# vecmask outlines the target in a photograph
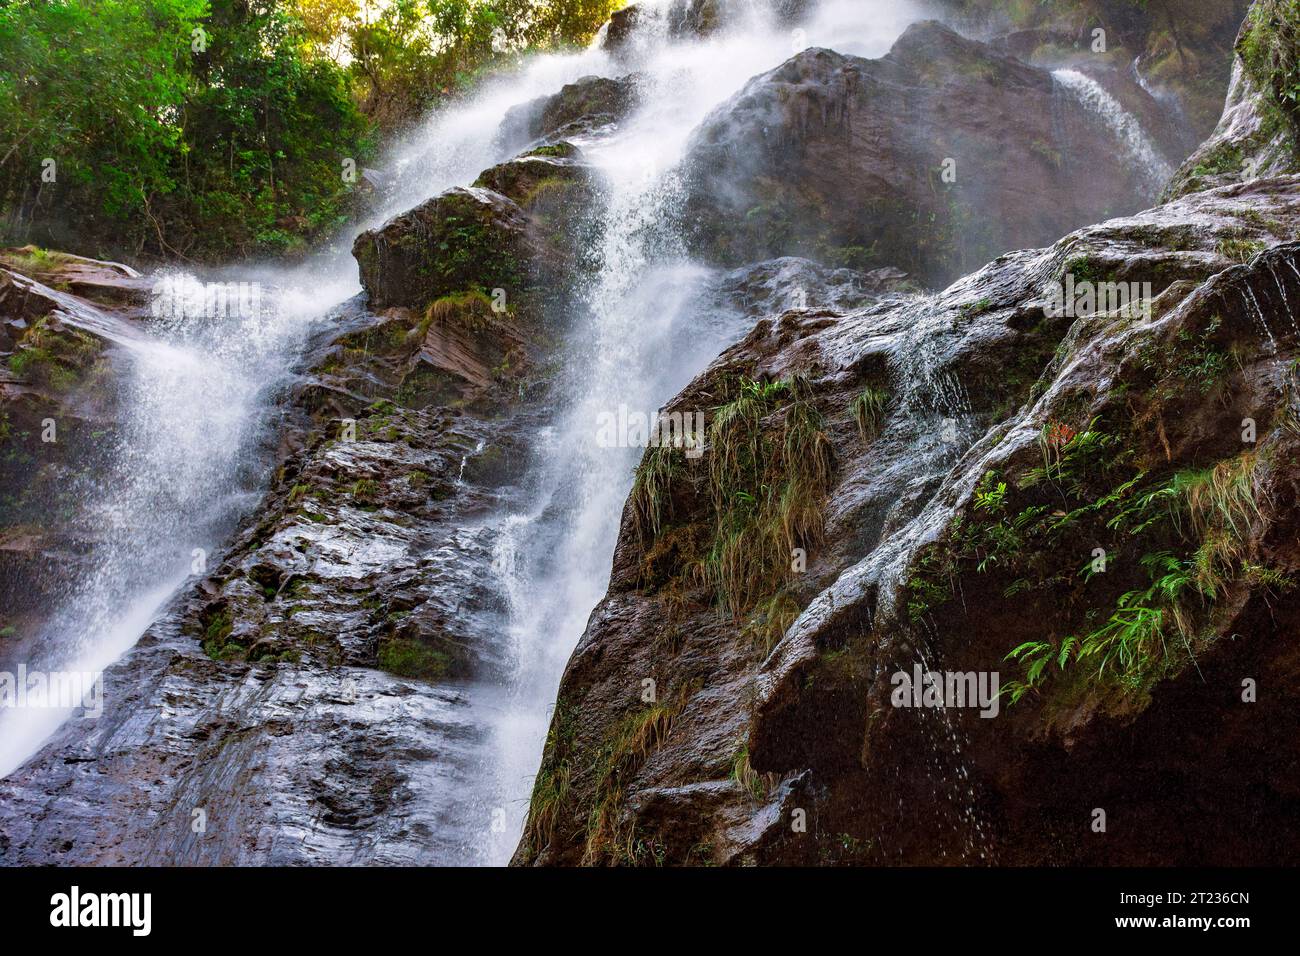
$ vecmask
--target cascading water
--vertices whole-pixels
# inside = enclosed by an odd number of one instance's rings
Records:
[[[1173,174],[1173,166],[1159,154],[1136,117],[1124,109],[1122,105],[1095,80],[1078,71],[1070,69],[1053,70],[1053,78],[1073,95],[1108,127],[1136,167],[1142,172],[1151,188],[1157,191]]]
[[[609,136],[583,145],[587,156],[603,173],[605,184],[598,248],[599,271],[585,294],[586,310],[567,358],[567,395],[572,397],[556,428],[538,443],[531,508],[507,519],[497,551],[509,605],[516,666],[510,698],[496,728],[498,796],[509,823],[487,856],[503,863],[517,842],[561,672],[591,612],[604,593],[621,513],[642,448],[598,448],[596,437],[601,415],[614,416],[621,406],[650,415],[701,370],[742,328],[703,314],[701,298],[711,273],[688,260],[671,224],[682,162],[692,129],[751,77],[779,65],[791,55],[792,32],[775,27],[758,9],[742,28],[705,42],[672,42],[664,38],[634,65],[640,77],[643,106]],[[865,55],[882,55],[913,18],[911,10],[884,3],[828,3],[796,36],[797,40],[849,48]]]
[[[164,287],[178,308],[154,325],[152,336],[117,336],[118,405],[123,411],[122,424],[106,457],[108,468],[79,490],[85,505],[77,520],[93,547],[85,566],[90,572],[69,584],[65,598],[36,644],[29,670],[93,673],[102,671],[131,647],[168,599],[254,501],[259,484],[259,445],[275,415],[272,399],[286,382],[289,368],[284,359],[300,350],[307,328],[306,319],[318,311],[312,297],[282,289],[268,310],[230,301],[220,315],[205,307],[203,286],[172,276]],[[52,706],[8,709],[0,713],[0,776],[14,770],[71,712]],[[189,309],[186,299],[197,288],[198,309]]]
[[[168,316],[136,335],[119,320],[91,309],[79,323],[118,345],[118,407],[124,410],[122,431],[106,454],[107,470],[81,493],[86,504],[75,523],[95,543],[88,575],[67,583],[65,597],[24,663],[29,670],[95,673],[112,664],[135,643],[173,595],[193,574],[196,548],[210,558],[241,515],[256,502],[262,482],[259,449],[275,417],[275,406],[312,336],[331,308],[361,290],[350,254],[350,236],[456,184],[467,183],[498,158],[495,134],[506,109],[588,73],[609,68],[606,55],[593,51],[579,55],[537,58],[521,76],[490,86],[463,108],[435,115],[415,134],[392,151],[388,188],[375,213],[340,241],[296,269],[253,266],[210,277],[158,275]],[[0,776],[6,776],[33,754],[73,711],[65,708],[27,707],[0,711]],[[205,289],[234,282],[259,289],[260,306],[252,310],[209,309]],[[41,293],[60,301],[56,290]]]

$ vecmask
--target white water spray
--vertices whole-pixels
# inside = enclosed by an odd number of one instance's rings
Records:
[[[1053,77],[1082,102],[1084,106],[1098,116],[1114,135],[1129,157],[1130,161],[1145,175],[1151,188],[1158,189],[1172,176],[1173,166],[1156,151],[1138,120],[1095,80],[1076,70],[1060,69],[1053,71]]]
[[[620,517],[642,449],[597,448],[597,421],[622,406],[652,414],[692,379],[743,327],[708,322],[700,298],[711,273],[690,261],[670,222],[680,193],[679,170],[693,129],[752,77],[780,65],[797,51],[792,45],[829,46],[871,56],[883,55],[916,15],[913,8],[883,1],[826,4],[799,33],[775,25],[759,11],[740,28],[706,41],[675,42],[662,38],[637,61],[643,105],[612,134],[583,146],[588,159],[602,171],[605,186],[598,248],[599,272],[585,294],[586,309],[567,357],[568,410],[536,452],[535,488],[530,508],[506,520],[496,556],[510,604],[515,670],[511,699],[495,729],[499,798],[510,822],[489,854],[489,862],[505,862],[517,842],[561,674],[594,606],[605,594]]]

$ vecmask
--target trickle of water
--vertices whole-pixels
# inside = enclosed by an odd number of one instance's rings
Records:
[[[1266,335],[1270,343],[1271,352],[1277,353],[1277,342],[1265,315],[1253,291],[1248,284],[1243,284],[1243,300],[1245,301],[1247,310]]]
[[[1281,295],[1283,306],[1292,327],[1292,332],[1300,340],[1300,325],[1298,325],[1295,315],[1290,306],[1289,299],[1284,282],[1277,272],[1273,261],[1269,260],[1268,265],[1268,269],[1276,284]]]
[[[469,452],[462,456],[457,476],[457,484],[464,484],[464,471],[470,458],[481,453],[485,446],[485,441],[480,439],[476,444],[472,452]]]

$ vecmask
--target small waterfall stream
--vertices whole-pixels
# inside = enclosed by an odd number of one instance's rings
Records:
[[[1173,174],[1173,166],[1159,154],[1136,117],[1123,108],[1121,103],[1092,78],[1076,70],[1059,68],[1052,73],[1056,81],[1076,97],[1109,128],[1134,165],[1144,173],[1151,188],[1157,191]]]

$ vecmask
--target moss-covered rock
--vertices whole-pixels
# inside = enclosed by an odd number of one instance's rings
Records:
[[[530,239],[527,218],[514,202],[490,190],[478,188],[454,188],[394,218],[376,230],[361,233],[352,246],[373,309],[401,306],[421,309],[438,297],[474,288],[490,295],[498,288],[515,297],[530,295],[536,280],[532,259],[535,251]]]
[[[1274,0],[1256,0],[1242,25],[1235,47],[1231,84],[1222,116],[1212,135],[1180,166],[1165,191],[1166,199],[1208,188],[1300,171],[1300,147],[1297,140],[1300,118],[1295,102],[1300,93],[1300,55],[1297,51],[1300,21],[1294,5]]]

